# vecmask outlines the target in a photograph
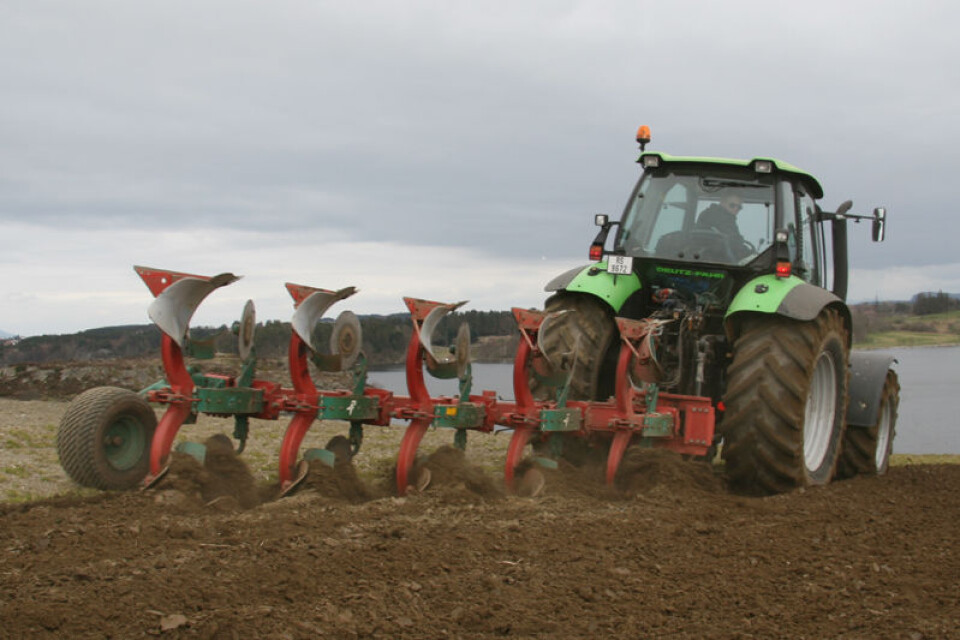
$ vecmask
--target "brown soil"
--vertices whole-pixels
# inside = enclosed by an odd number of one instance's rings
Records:
[[[413,475],[416,476],[420,466],[430,469],[430,483],[427,489],[430,493],[442,493],[447,503],[456,501],[473,502],[478,498],[495,499],[504,497],[503,484],[496,481],[479,467],[472,464],[468,461],[464,452],[454,447],[445,445],[436,449],[417,464]]]
[[[252,508],[274,497],[276,492],[271,487],[257,488],[255,480],[245,463],[237,456],[230,440],[219,433],[205,440],[206,456],[203,465],[190,455],[173,452],[168,472],[154,488],[156,493],[162,496],[165,491],[175,492],[175,501],[189,501],[195,507],[216,505],[217,509],[231,511]]]
[[[329,467],[318,461],[311,461],[309,474],[297,493],[313,492],[317,495],[332,500],[343,501],[349,503],[362,503],[374,498],[374,492],[362,482],[352,464],[346,460],[337,460],[334,468]]]
[[[447,446],[451,431],[428,431],[419,463],[431,469],[431,484],[423,493],[395,499],[386,490],[402,427],[367,430],[360,453],[352,460],[341,456],[333,470],[315,461],[301,490],[278,501],[274,466],[284,424],[255,422],[247,451],[239,458],[220,432],[232,430],[231,421],[203,418],[208,454],[204,465],[187,456],[174,455],[170,472],[151,492],[95,493],[0,504],[0,638],[485,638],[490,637],[541,638],[960,638],[960,550],[960,464],[897,466],[881,478],[861,478],[769,498],[741,497],[727,491],[717,468],[657,450],[628,450],[615,488],[603,487],[601,467],[543,469],[546,486],[536,499],[506,496],[501,488],[505,438],[472,434],[466,454]],[[70,490],[71,484],[56,467],[53,439],[64,402],[0,400],[0,499],[12,500]],[[309,446],[321,446],[345,426],[325,423],[311,430]],[[182,436],[197,439],[200,424],[186,427]]]
[[[0,609],[5,637],[136,637],[156,635],[173,638],[538,637],[955,638],[960,620],[956,534],[960,511],[960,465],[898,467],[882,478],[855,480],[769,499],[731,496],[708,466],[659,452],[631,456],[631,468],[620,491],[584,487],[587,473],[564,468],[548,474],[548,489],[536,500],[508,497],[455,449],[443,448],[428,459],[436,484],[419,496],[374,499],[344,460],[333,470],[316,463],[303,490],[285,499],[256,505],[251,478],[228,447],[202,465],[181,456],[156,491],[49,500],[2,506]]]

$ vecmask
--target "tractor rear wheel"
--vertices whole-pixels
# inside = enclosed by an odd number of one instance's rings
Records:
[[[733,350],[733,359],[728,371],[727,389],[724,396],[725,412],[721,427],[724,440],[722,456],[726,463],[728,478],[735,489],[751,493],[772,494],[810,485],[825,484],[832,479],[838,462],[848,399],[847,331],[838,312],[827,308],[814,320],[807,322],[776,316],[751,316],[744,320]]]
[[[61,420],[57,436],[57,451],[62,466],[72,480],[83,486],[106,490],[124,490],[134,488],[146,475],[149,468],[149,450],[157,422],[155,413],[147,401],[132,391],[115,387],[97,387],[84,392],[71,402]]]
[[[540,340],[548,356],[553,357],[569,354],[575,358],[568,398],[572,400],[605,400],[613,394],[616,358],[617,330],[612,309],[598,298],[591,295],[560,293],[549,298],[545,305],[545,312],[568,311],[551,322],[550,329]],[[547,397],[547,388],[534,376],[529,383],[535,397],[542,398]]]
[[[842,451],[837,475],[842,478],[849,478],[860,474],[867,475],[882,475],[887,471],[893,443],[898,412],[900,387],[897,374],[893,371],[888,371],[881,395],[880,404],[876,423],[868,428],[848,426],[844,437]]]
[[[567,311],[552,321],[548,331],[541,336],[540,342],[548,357],[558,359],[562,356],[573,363],[568,394],[568,400],[605,400],[613,395],[617,350],[619,343],[613,310],[598,298],[583,294],[559,293],[546,300],[545,311],[549,313]],[[561,439],[559,456],[577,467],[606,451],[604,447],[597,448],[597,443],[567,434],[554,434]],[[531,373],[530,388],[535,398],[542,400],[555,398],[556,389],[546,384]],[[534,451],[549,457],[554,449],[547,438],[539,438],[532,441]]]

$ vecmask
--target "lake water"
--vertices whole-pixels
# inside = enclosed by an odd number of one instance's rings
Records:
[[[960,454],[960,412],[952,403],[953,394],[960,396],[960,347],[917,347],[885,350],[899,360],[895,367],[901,383],[900,407],[894,443],[894,453],[930,453]]]
[[[473,380],[471,394],[478,395],[485,390],[495,391],[501,399],[510,400],[514,398],[512,378],[513,367],[512,363],[471,363],[471,369]],[[399,395],[408,395],[405,370],[400,368],[386,370],[372,371],[368,373],[368,383],[391,391]],[[459,396],[458,380],[439,380],[431,377],[425,373],[426,385],[431,396],[445,395],[450,396]]]
[[[900,378],[901,398],[894,447],[895,453],[934,454],[960,454],[960,411],[951,404],[953,393],[960,395],[960,347],[916,347],[885,350],[899,360],[895,367]],[[494,390],[503,399],[513,399],[512,376],[513,363],[472,363],[473,380],[472,393],[477,394],[484,390]],[[388,371],[370,371],[368,378],[370,383],[392,391],[399,395],[407,395],[405,373],[402,368]],[[457,380],[437,380],[426,376],[428,389],[433,396],[443,395],[454,396],[459,395]]]

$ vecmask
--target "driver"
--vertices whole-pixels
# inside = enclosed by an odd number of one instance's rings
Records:
[[[721,198],[720,202],[712,204],[699,215],[696,225],[697,229],[711,230],[724,235],[733,254],[735,259],[739,261],[752,253],[740,232],[736,218],[743,205],[741,196],[737,193],[727,191]]]

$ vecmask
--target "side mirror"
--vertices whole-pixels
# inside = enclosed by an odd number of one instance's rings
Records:
[[[886,211],[884,207],[878,207],[874,209],[874,217],[872,229],[873,242],[883,242],[885,235],[885,225]]]
[[[604,247],[611,227],[621,224],[617,222],[610,223],[609,218],[606,214],[595,214],[595,223],[600,229],[590,248],[589,255],[591,260],[597,261],[601,260],[604,252]]]

